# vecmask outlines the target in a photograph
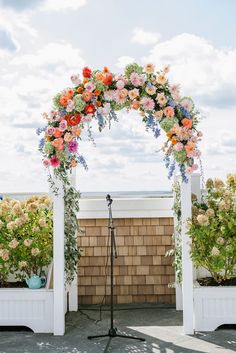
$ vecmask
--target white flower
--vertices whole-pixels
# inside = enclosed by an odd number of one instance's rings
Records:
[[[220,252],[218,248],[214,246],[211,251],[211,255],[214,256],[219,256],[220,254]]]
[[[202,226],[208,226],[209,224],[209,218],[205,215],[201,214],[197,216],[197,219],[198,223]]]

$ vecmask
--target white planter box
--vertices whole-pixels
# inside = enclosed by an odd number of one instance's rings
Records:
[[[197,331],[213,331],[221,325],[226,324],[236,324],[236,286],[226,287],[228,286],[220,287],[209,287],[200,286],[198,287],[194,287],[194,301],[195,329]]]
[[[49,333],[53,332],[53,290],[49,289],[45,289],[11,288],[4,288],[0,290],[0,326],[25,326],[30,328],[36,333]]]

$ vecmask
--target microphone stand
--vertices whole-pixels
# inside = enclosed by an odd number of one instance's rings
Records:
[[[142,341],[146,341],[144,340],[146,339],[137,337],[124,335],[119,334],[117,328],[114,327],[114,258],[117,258],[117,253],[115,237],[115,227],[113,223],[112,212],[112,208],[111,206],[113,201],[110,196],[109,193],[106,197],[108,209],[109,211],[109,227],[108,225],[110,240],[111,238],[110,251],[110,275],[111,281],[110,304],[110,328],[107,334],[91,336],[88,336],[88,339],[92,339],[104,337],[109,337],[109,339],[105,348],[104,353],[108,352],[108,349],[110,345],[112,338],[118,337],[122,338],[131,339]]]

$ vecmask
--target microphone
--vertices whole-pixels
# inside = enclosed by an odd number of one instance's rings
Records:
[[[111,197],[108,193],[106,197],[106,198],[108,205],[109,207],[113,201],[111,198]]]

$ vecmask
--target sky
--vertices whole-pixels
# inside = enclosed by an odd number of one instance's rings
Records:
[[[204,133],[201,145],[204,178],[213,177],[225,177],[228,173],[236,171],[236,137],[236,25],[235,20],[236,0],[164,0],[69,0],[0,0],[0,117],[1,127],[0,150],[0,192],[36,192],[48,190],[47,175],[41,163],[41,157],[37,149],[39,139],[35,132],[36,128],[44,124],[42,113],[50,110],[53,96],[58,92],[71,85],[70,75],[79,73],[85,65],[97,70],[107,66],[114,72],[122,73],[126,64],[133,61],[143,64],[153,62],[158,70],[166,64],[170,64],[169,82],[180,83],[182,95],[192,97],[201,115],[199,128]],[[154,139],[151,133],[146,131],[138,113],[121,111],[119,115],[119,122],[99,133],[94,125],[92,129],[96,146],[87,140],[85,135],[79,147],[88,164],[89,170],[85,172],[81,167],[77,167],[77,184],[81,192],[94,191],[119,191],[170,190],[172,182],[168,180],[160,149],[163,139]]]

